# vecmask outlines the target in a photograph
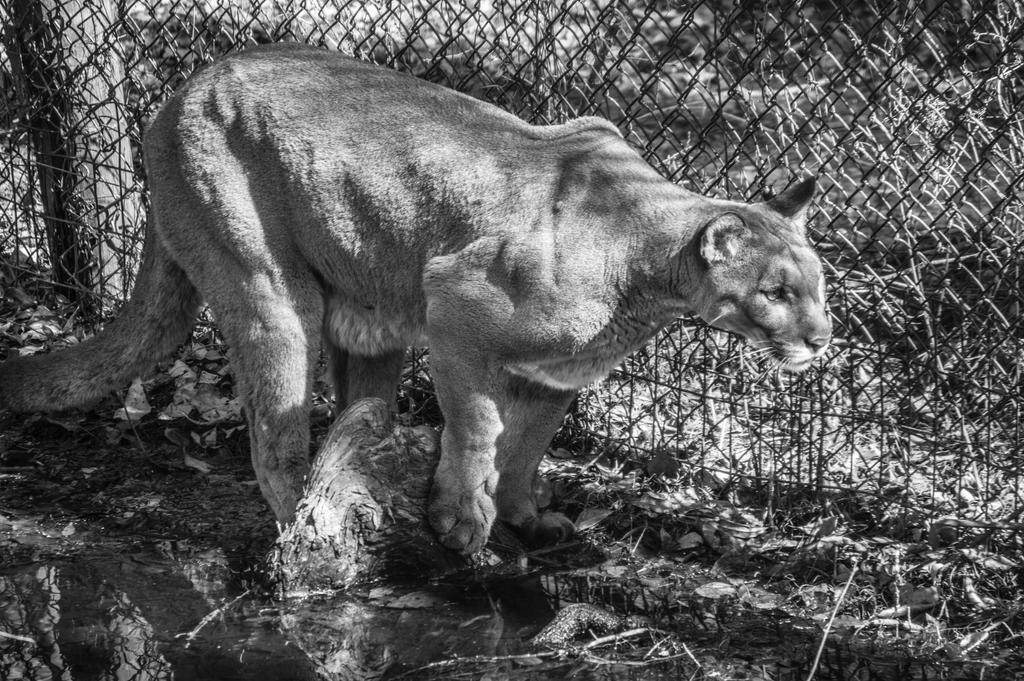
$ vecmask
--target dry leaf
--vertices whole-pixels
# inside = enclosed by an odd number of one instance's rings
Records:
[[[692,549],[704,543],[704,539],[699,533],[691,531],[682,536],[677,542],[680,549]]]
[[[147,400],[141,379],[136,378],[130,386],[124,399],[124,406],[114,412],[113,417],[118,420],[123,420],[136,421],[152,411],[152,407]]]
[[[594,527],[607,517],[613,512],[609,509],[597,508],[585,508],[579,515],[575,522],[577,530],[581,532]]]
[[[189,438],[184,431],[176,428],[166,428],[163,433],[166,439],[178,446],[184,448],[190,444]]]
[[[695,589],[694,593],[699,596],[712,599],[718,599],[737,595],[737,588],[729,583],[716,581],[714,582],[709,582]]]
[[[212,472],[213,467],[208,463],[184,453],[183,456],[183,460],[185,465],[199,471],[204,474]]]

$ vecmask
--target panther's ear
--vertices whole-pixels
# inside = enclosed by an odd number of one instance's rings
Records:
[[[768,206],[783,216],[802,226],[805,224],[815,189],[815,182],[813,178],[807,177],[789,187],[780,194],[767,201]]]
[[[740,216],[734,213],[725,213],[709,222],[705,227],[701,238],[700,253],[704,260],[709,264],[723,263],[735,257],[748,230],[746,225]]]

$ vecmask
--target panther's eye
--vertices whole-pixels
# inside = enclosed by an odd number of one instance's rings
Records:
[[[786,295],[786,290],[784,286],[778,286],[770,289],[764,290],[761,292],[767,300],[774,302],[783,299]]]

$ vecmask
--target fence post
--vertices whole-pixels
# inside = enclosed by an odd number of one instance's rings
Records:
[[[125,297],[140,221],[140,194],[136,186],[123,92],[124,68],[114,49],[116,37],[111,30],[114,14],[109,0],[11,0],[11,22],[5,34],[16,89],[29,106],[29,138],[36,160],[37,181],[54,281],[60,292],[94,310]]]

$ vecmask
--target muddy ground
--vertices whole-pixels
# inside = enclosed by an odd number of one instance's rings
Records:
[[[264,578],[264,560],[277,532],[251,474],[243,430],[219,439],[216,448],[200,449],[167,432],[168,423],[153,418],[130,424],[109,418],[111,409],[57,417],[4,417],[0,430],[0,678],[83,679],[411,679],[808,679],[833,607],[835,588],[781,589],[778,580],[764,580],[765,562],[739,552],[718,556],[640,540],[645,533],[622,532],[622,517],[595,522],[576,541],[555,550],[509,557],[494,568],[419,583],[367,585],[350,593],[287,601],[278,600]],[[864,623],[841,613],[831,626],[814,679],[1019,679],[1012,656],[989,662],[944,659],[901,636],[864,628]],[[624,618],[625,625],[609,633],[593,631],[550,647],[536,645],[532,639],[568,603],[590,603]],[[595,513],[574,506],[569,492],[565,509],[590,526]]]

